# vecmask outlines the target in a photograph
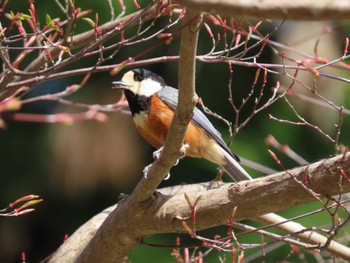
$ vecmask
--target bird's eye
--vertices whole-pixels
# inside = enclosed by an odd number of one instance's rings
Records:
[[[142,79],[144,79],[142,75],[138,74],[135,74],[134,76],[134,80],[140,82],[144,80]]]

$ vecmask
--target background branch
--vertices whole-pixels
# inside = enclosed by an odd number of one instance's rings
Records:
[[[133,14],[120,18],[114,20],[106,23],[98,27],[101,31],[101,35],[109,34],[111,31],[115,31],[115,29],[119,27],[126,26],[127,23],[132,25],[138,23],[138,19],[142,19],[142,12],[146,11],[152,13],[157,6],[150,6],[141,10],[138,15]],[[96,33],[94,29],[76,35],[72,38],[68,38],[65,44],[71,48],[71,50],[75,50],[87,46],[92,43],[96,43]],[[45,58],[44,54],[40,54],[31,64],[26,67],[25,72],[31,72],[39,70],[45,62]],[[56,58],[61,50],[57,48],[51,48],[50,51],[52,58]],[[149,20],[152,17],[148,17]]]
[[[257,18],[282,19],[316,20],[324,20],[337,18],[338,19],[347,19],[350,15],[350,3],[342,0],[326,1],[304,0],[298,0],[292,1],[284,0],[280,1],[268,0],[246,0],[242,1],[220,0],[179,0],[178,2],[186,6],[194,8],[197,10],[218,14],[222,16],[249,16]]]

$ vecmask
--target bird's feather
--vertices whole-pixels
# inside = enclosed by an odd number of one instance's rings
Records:
[[[220,132],[215,129],[215,128],[201,110],[195,107],[192,121],[197,125],[203,128],[208,134],[212,138],[223,148],[224,152],[225,159],[227,160],[227,164],[222,166],[223,169],[236,181],[246,180],[251,178],[248,174],[239,164],[239,158],[233,153],[231,151],[225,143],[222,138]],[[157,94],[160,99],[173,110],[176,110],[177,105],[178,101],[178,90],[174,88],[167,86],[159,91]]]
[[[195,107],[194,110],[193,120],[197,125],[201,127],[214,139],[228,152],[238,161],[240,161],[239,160],[238,156],[234,155],[224,142],[219,131],[218,132],[202,111]],[[178,100],[178,90],[174,88],[167,86],[159,91],[157,94],[160,99],[171,108],[175,111],[177,106]]]

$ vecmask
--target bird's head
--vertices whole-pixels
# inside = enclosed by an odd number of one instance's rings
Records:
[[[121,81],[117,81],[112,83],[114,88],[132,92],[134,95],[143,96],[149,97],[163,88],[166,84],[163,79],[163,78],[152,72],[148,70],[144,69],[133,69],[124,74]]]

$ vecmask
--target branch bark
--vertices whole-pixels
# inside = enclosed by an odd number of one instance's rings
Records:
[[[238,207],[235,217],[236,221],[251,218],[256,218],[267,213],[281,211],[308,202],[315,201],[314,197],[292,178],[294,177],[302,183],[307,175],[308,179],[308,188],[323,197],[350,192],[350,180],[346,175],[350,175],[350,152],[345,155],[341,155],[314,163],[307,166],[300,167],[273,175],[249,181],[244,181],[236,184],[222,183],[207,183],[179,186],[161,189],[149,202],[145,202],[142,210],[123,215],[118,223],[133,230],[125,236],[123,232],[117,237],[127,243],[130,238],[139,240],[152,234],[186,232],[181,223],[184,219],[190,227],[191,212],[184,197],[185,192],[191,200],[195,200],[198,196],[202,197],[197,207],[196,222],[196,229],[200,230],[215,226],[227,224],[227,220],[231,215],[233,207]],[[74,262],[74,255],[79,254],[101,226],[108,216],[115,211],[115,205],[105,210],[80,227],[58,250],[49,262]],[[350,261],[350,249],[332,240],[327,249],[332,253]],[[303,240],[311,243],[324,244],[326,238],[313,240],[312,236],[318,233],[306,234]],[[127,205],[127,198],[118,203],[118,207]],[[111,253],[119,253],[119,250],[107,251]],[[300,230],[299,224],[294,231]],[[118,224],[110,227],[119,228]],[[141,221],[136,219],[142,217]],[[128,252],[123,250],[124,254]]]
[[[200,11],[218,14],[222,16],[239,16],[237,17],[247,16],[259,18],[280,19],[312,20],[321,20],[348,19],[350,16],[350,2],[342,0],[323,1],[307,0],[293,0],[295,1],[283,0],[278,1],[272,0],[242,0],[238,1],[226,0],[178,0],[177,2],[186,6],[194,8]]]

